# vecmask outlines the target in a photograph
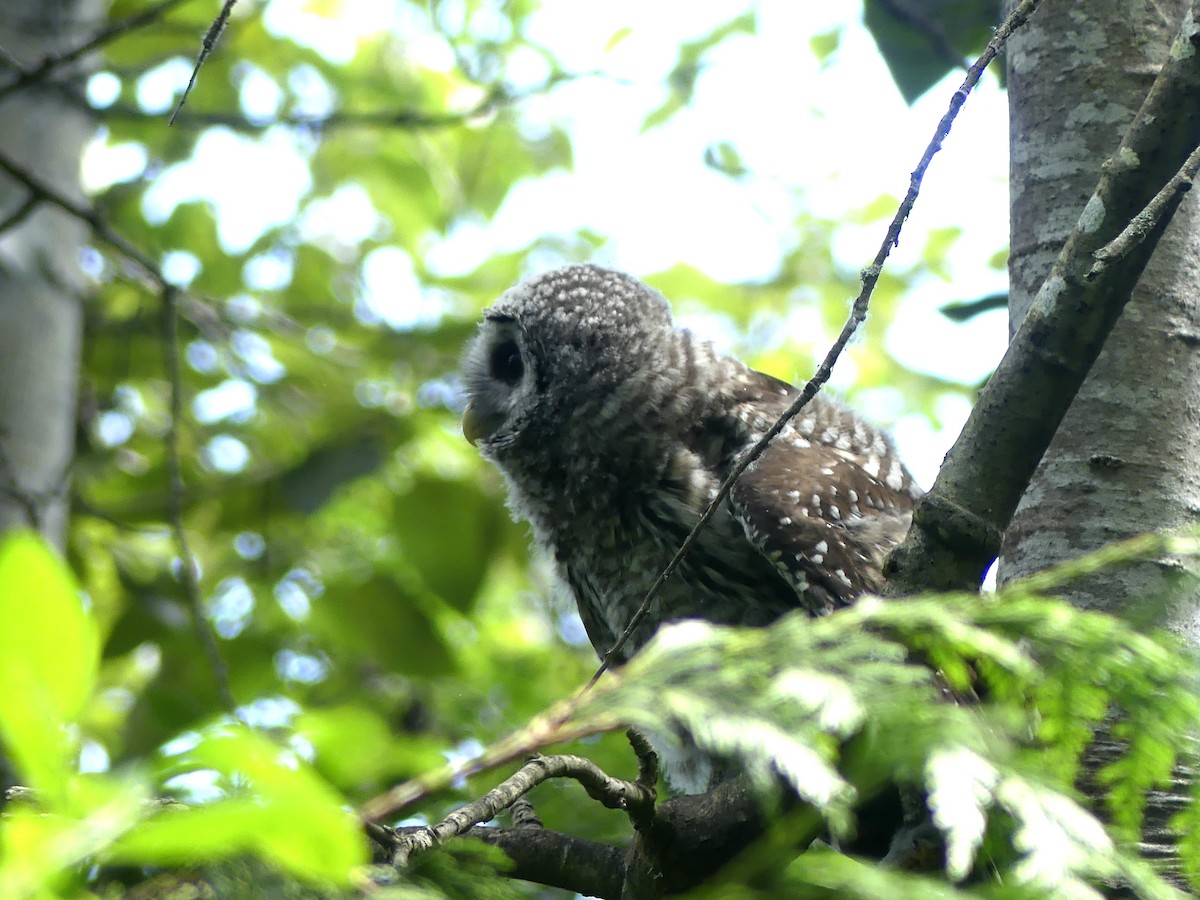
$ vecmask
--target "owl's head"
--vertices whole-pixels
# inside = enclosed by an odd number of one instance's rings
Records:
[[[466,350],[462,366],[468,404],[463,417],[464,434],[487,455],[503,465],[506,459],[521,455],[526,460],[557,445],[587,440],[589,430],[597,441],[615,439],[621,428],[613,426],[633,412],[642,412],[657,405],[678,367],[679,342],[665,298],[630,276],[591,265],[574,265],[532,278],[507,291],[485,312],[481,328]]]

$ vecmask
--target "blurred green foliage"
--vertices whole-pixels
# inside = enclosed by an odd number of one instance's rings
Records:
[[[1120,620],[1044,597],[1041,591],[1068,577],[1164,552],[1195,557],[1200,550],[1196,536],[1146,537],[988,596],[938,594],[894,603],[866,597],[854,607],[815,621],[798,611],[768,628],[726,628],[695,621],[665,627],[627,666],[575,700],[558,733],[603,735],[630,725],[736,758],[767,799],[785,782],[810,805],[781,815],[763,839],[697,892],[697,896],[741,895],[751,887],[765,894],[977,897],[957,884],[983,881],[995,897],[1093,896],[1092,883],[1120,883],[1138,898],[1178,896],[1135,851],[1147,792],[1168,781],[1177,762],[1194,757],[1190,727],[1200,712],[1195,661],[1174,638],[1141,636]],[[74,760],[87,731],[80,726],[85,702],[107,693],[97,682],[99,622],[61,562],[36,537],[18,532],[0,543],[0,613],[39,603],[50,614],[24,617],[21,646],[8,646],[0,670],[0,739],[30,787],[6,808],[0,830],[0,897],[78,896],[91,874],[166,867],[186,880],[191,869],[219,896],[343,896],[368,883],[366,841],[345,802],[404,762],[425,771],[423,813],[434,813],[458,785],[456,764],[435,769],[417,741],[394,733],[358,702],[301,712],[285,725],[255,728],[222,715],[188,730],[151,753],[108,772],[78,773]],[[822,836],[845,841],[857,831],[855,805],[892,784],[919,785],[946,846],[944,882],[815,848],[797,858],[795,850]],[[507,864],[495,851],[457,842],[388,877],[382,897],[520,896],[522,888],[502,878]],[[1114,708],[1122,711],[1126,751],[1099,771],[1108,826],[1078,802],[1075,788],[1089,736]],[[611,827],[588,822],[589,803],[545,786],[537,792],[544,809],[558,809],[571,832],[612,839]],[[506,757],[556,744],[556,729],[544,718],[510,737]],[[983,696],[982,704],[946,702],[945,689]],[[1197,812],[1189,806],[1175,820],[1182,834],[1193,832]],[[118,887],[103,874],[97,887],[110,897]],[[1185,841],[1189,874],[1195,869],[1194,847]],[[276,874],[256,874],[259,859]],[[162,802],[173,792],[185,803]]]

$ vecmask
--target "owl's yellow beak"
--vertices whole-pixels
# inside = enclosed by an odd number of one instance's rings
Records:
[[[482,418],[469,403],[463,413],[461,422],[464,438],[474,447],[485,434],[485,426]]]

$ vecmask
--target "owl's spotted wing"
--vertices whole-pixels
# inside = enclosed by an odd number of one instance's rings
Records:
[[[752,545],[768,558],[796,589],[800,605],[818,615],[849,605],[859,594],[882,589],[881,565],[886,554],[902,539],[910,523],[915,487],[883,436],[852,413],[825,401],[804,409],[733,486],[729,503]],[[795,392],[769,376],[753,373],[757,378],[747,385],[747,419],[778,416]],[[762,387],[758,396],[752,396],[755,387]]]

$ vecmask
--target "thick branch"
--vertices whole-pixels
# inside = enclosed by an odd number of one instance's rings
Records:
[[[497,847],[512,861],[514,867],[504,874],[515,879],[563,889],[583,895],[617,900],[620,896],[624,879],[625,850],[620,848],[558,832],[539,829],[522,828],[474,827],[466,835]]]
[[[1062,418],[1104,344],[1184,192],[1176,187],[1190,177],[1186,162],[1200,140],[1200,40],[1200,0],[1194,1],[1167,60],[1114,157],[1105,164],[1101,180],[993,377],[989,381],[930,492],[918,504],[909,536],[892,556],[888,568],[890,590],[897,594],[977,586],[999,550],[1000,538]],[[1136,220],[1136,241],[1125,230]]]
[[[472,827],[463,834],[499,847],[514,864],[507,877],[565,889],[585,895],[616,900],[625,896],[649,896],[682,891],[700,884],[763,835],[766,821],[744,778],[723,784],[705,794],[676,797],[657,806],[647,831],[641,832],[628,850],[549,830],[531,828]],[[392,836],[373,834],[375,839],[390,849],[419,829],[402,829]]]

